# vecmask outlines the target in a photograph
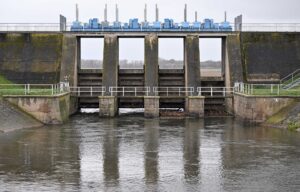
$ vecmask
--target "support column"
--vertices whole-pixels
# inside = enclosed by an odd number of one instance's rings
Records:
[[[199,36],[197,35],[189,35],[185,38],[184,45],[184,59],[185,79],[185,87],[193,87],[194,89],[194,93],[193,91],[192,95],[186,95],[189,96],[197,96],[197,87],[201,87],[200,70],[200,61],[199,40]],[[189,102],[189,98],[186,98],[185,106],[185,110],[189,113],[189,106],[190,108]],[[194,106],[197,107],[199,106]]]
[[[222,77],[225,77],[225,73],[226,57],[226,37],[222,37],[222,45],[221,50],[222,48],[221,53],[222,55],[220,56],[222,57],[221,60],[222,58],[221,65],[222,65],[221,68],[222,71],[221,72]]]
[[[65,34],[64,33],[63,38],[62,59],[60,69],[60,82],[68,81],[71,87],[72,86],[77,86],[77,73],[78,69],[77,66],[79,65],[80,61],[80,39],[77,39],[77,37],[73,35]]]
[[[199,96],[190,96],[192,97],[187,97],[187,112],[189,116],[197,117],[201,118],[204,117],[204,101],[205,97]]]
[[[159,117],[159,98],[161,97],[155,96],[147,96],[145,97],[144,98],[144,115],[145,117],[154,118]]]
[[[81,69],[77,67],[80,65],[80,38],[78,38],[74,35],[68,34],[64,34],[63,37],[62,53],[62,57],[60,69],[60,77],[59,81],[62,82],[69,82],[70,87],[76,87],[78,84],[78,70]],[[70,114],[72,114],[78,111],[78,98],[76,97],[72,97],[71,95],[70,100]]]
[[[194,94],[195,96],[197,92],[196,88],[201,86],[200,73],[200,60],[199,41],[199,36],[197,35],[188,35],[185,39],[185,47],[184,51],[185,59],[184,57],[185,63],[184,61],[185,67],[185,86],[188,87],[194,87],[195,91]]]
[[[158,86],[159,76],[158,54],[158,36],[155,34],[145,35],[145,58],[144,75],[145,85],[146,87],[150,87],[150,91],[149,96],[155,96],[154,92],[153,91],[153,87],[157,87]]]
[[[118,111],[118,104],[117,97],[113,96],[100,96],[99,99],[99,116],[102,117],[115,117],[117,115]]]
[[[105,35],[104,38],[104,49],[103,66],[102,85],[102,86],[106,87],[106,96],[110,95],[109,92],[109,87],[114,87],[118,86],[118,74],[119,54],[119,49],[118,36],[116,35]]]

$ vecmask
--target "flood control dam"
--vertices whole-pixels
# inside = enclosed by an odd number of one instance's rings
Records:
[[[122,33],[96,32],[33,32],[29,33],[23,32],[9,32],[0,34],[0,71],[2,76],[15,83],[32,84],[40,83],[45,84],[62,82],[67,80],[72,88],[71,95],[71,111],[74,112],[81,108],[99,107],[99,95],[109,103],[113,102],[114,107],[106,108],[110,113],[105,115],[114,116],[118,108],[146,108],[144,103],[157,108],[188,108],[188,98],[190,98],[190,109],[197,113],[198,109],[204,107],[191,107],[195,105],[204,105],[206,109],[229,111],[228,105],[232,105],[232,96],[226,88],[233,87],[235,82],[259,83],[278,83],[281,79],[299,68],[300,58],[300,33],[284,32],[221,32],[179,33],[163,32],[152,33],[142,32],[134,33],[126,32]],[[222,76],[217,78],[200,77],[200,58],[199,41],[203,38],[222,38]],[[184,69],[160,69],[158,62],[158,42],[159,38],[184,38]],[[143,69],[119,69],[119,51],[118,42],[119,38],[144,38],[145,56]],[[103,69],[80,69],[80,42],[81,38],[104,38]],[[199,86],[203,91],[202,95],[206,99],[196,99],[199,94]],[[150,109],[150,115],[158,116],[158,111]],[[217,91],[210,92],[211,87],[224,88]]]

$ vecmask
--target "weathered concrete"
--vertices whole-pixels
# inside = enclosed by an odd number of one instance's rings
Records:
[[[199,96],[191,96],[186,98],[186,111],[189,116],[197,117],[201,118],[204,117],[204,101],[205,97]]]
[[[247,76],[248,81],[251,81],[251,75],[262,80],[266,79],[270,77],[278,75],[279,78],[282,78],[291,73],[300,67],[300,33],[276,32],[242,32],[241,35],[241,40],[242,60],[244,65],[244,69]]]
[[[237,93],[235,94],[234,95],[234,101],[233,105],[234,109],[234,113],[236,117],[239,117],[245,120],[259,122],[263,122],[267,120],[267,118],[273,115],[278,112],[283,108],[287,106],[296,99],[297,99],[297,97],[293,97],[267,96],[249,96]]]
[[[78,113],[79,105],[78,98],[76,97],[70,96],[70,104],[69,115],[72,115],[76,113],[77,111]]]
[[[66,34],[63,36],[62,53],[62,58],[60,72],[60,81],[69,81],[71,87],[72,86],[77,86],[77,70],[78,58],[79,50],[78,50],[80,46],[78,43],[79,42],[76,37],[77,36]]]
[[[59,33],[0,33],[0,74],[4,76],[11,81],[18,83],[57,83],[59,80],[59,73],[62,55],[62,43],[63,35]]]
[[[4,99],[10,103],[18,107],[23,111],[30,115],[41,122],[45,124],[62,124],[66,122],[69,118],[70,102],[70,95],[67,93],[58,95],[50,96],[4,96]]]
[[[148,97],[144,97],[144,116],[150,118],[155,118],[159,117],[159,103],[160,97],[158,96],[146,96]]]
[[[114,35],[105,35],[104,40],[104,49],[103,66],[102,85],[103,86],[107,88],[106,95],[110,94],[109,93],[108,90],[110,86],[114,87],[118,86],[118,73],[119,53],[119,49],[118,36]]]
[[[184,49],[185,63],[184,62],[185,68],[185,87],[194,87],[196,90],[196,87],[200,87],[201,85],[200,72],[200,60],[199,41],[199,36],[195,35],[188,35],[185,39],[184,45]],[[194,95],[198,94],[197,93],[195,89]]]
[[[158,87],[159,78],[159,74],[158,55],[158,38],[156,34],[150,34],[145,37],[145,66],[144,68],[145,70],[144,74],[145,84],[146,87]],[[149,94],[149,96],[154,96],[154,95],[153,88]]]
[[[99,116],[102,117],[115,117],[118,113],[118,101],[117,97],[113,96],[100,96],[99,99]]]
[[[12,105],[8,102],[0,98],[0,132],[4,132],[13,131],[18,129],[27,128],[39,127],[43,126],[43,124],[33,118],[29,115],[20,110],[16,107]]]
[[[242,65],[241,51],[240,42],[240,37],[239,33],[234,35],[229,35],[226,39],[226,48],[225,53],[226,51],[225,60],[225,83],[226,87],[231,87],[233,86],[235,82],[243,82],[244,80],[244,76],[243,72],[244,72]]]

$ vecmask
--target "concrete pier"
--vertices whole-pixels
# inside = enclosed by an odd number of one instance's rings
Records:
[[[159,117],[159,101],[160,97],[156,96],[146,96],[148,97],[144,97],[144,116],[150,118],[154,118]]]
[[[184,47],[184,53],[185,61],[184,65],[185,69],[185,87],[194,87],[195,91],[191,94],[194,96],[198,95],[197,94],[197,92],[196,88],[201,86],[200,71],[200,61],[199,40],[199,36],[195,36],[189,35],[185,38]],[[189,111],[190,105],[189,103],[195,101],[190,101],[189,97],[186,98],[185,107],[186,111]],[[189,96],[191,95],[186,95]]]
[[[197,117],[201,118],[204,117],[204,101],[205,97],[199,96],[190,96],[192,97],[187,97],[186,102],[186,110],[189,116]]]
[[[118,102],[117,97],[113,96],[100,96],[99,99],[99,116],[102,117],[115,117],[118,113]]]
[[[145,85],[147,87],[156,87],[158,86],[159,78],[159,74],[158,55],[158,36],[154,34],[150,34],[150,35],[145,36],[145,69],[144,67],[145,71],[144,73]],[[153,90],[152,89],[148,96],[155,96]]]
[[[184,48],[185,64],[184,62],[185,70],[185,87],[192,87],[196,88],[201,86],[200,73],[200,60],[199,41],[199,36],[195,35],[188,35],[185,39]],[[195,89],[194,95],[196,95],[196,91]]]
[[[104,48],[103,65],[102,82],[102,86],[106,87],[106,95],[109,95],[108,90],[110,86],[114,87],[118,86],[118,68],[119,58],[119,49],[118,36],[114,35],[105,35],[104,38]]]

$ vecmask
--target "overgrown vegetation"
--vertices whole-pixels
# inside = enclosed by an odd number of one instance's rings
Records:
[[[296,122],[289,122],[288,125],[288,130],[291,131],[295,131],[300,128],[300,123]]]

